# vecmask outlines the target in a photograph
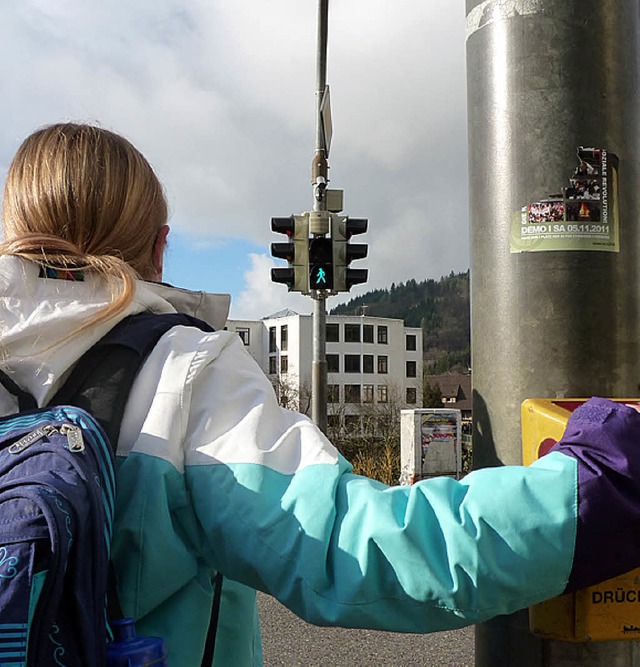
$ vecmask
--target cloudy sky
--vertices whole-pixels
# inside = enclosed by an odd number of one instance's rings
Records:
[[[310,167],[315,141],[315,89],[317,0],[22,0],[0,3],[0,125],[0,177],[22,139],[40,125],[66,120],[96,123],[125,135],[148,157],[165,186],[170,204],[172,231],[166,266],[166,280],[187,288],[232,293],[232,318],[260,318],[287,306],[302,313],[311,312],[313,302],[269,281],[269,243],[284,240],[271,232],[269,219],[311,209]],[[369,269],[369,282],[351,295],[411,279],[422,280],[468,269],[466,113],[464,50],[465,28],[464,3],[447,0],[330,0],[328,68],[334,130],[330,159],[330,187],[345,190],[345,213],[369,219],[369,233],[355,240],[369,243],[369,258],[353,265]],[[328,299],[329,308],[348,297]]]

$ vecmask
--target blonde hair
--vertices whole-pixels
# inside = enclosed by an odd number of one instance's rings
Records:
[[[111,302],[92,320],[78,330],[113,317],[125,310],[134,297],[136,278],[151,279],[154,275],[153,258],[154,244],[159,230],[167,222],[167,206],[162,187],[149,163],[131,143],[115,133],[89,125],[68,123],[52,125],[36,131],[23,142],[11,163],[5,185],[2,211],[5,239],[0,245],[0,254],[21,256],[47,267],[98,274],[111,285]]]

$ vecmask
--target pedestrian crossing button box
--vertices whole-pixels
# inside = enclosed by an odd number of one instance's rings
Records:
[[[529,611],[530,630],[535,634],[546,638],[574,642],[632,640],[640,640],[640,567],[630,572],[593,586],[560,596],[533,606]],[[526,399],[522,405],[522,432],[523,464],[529,465],[547,453],[562,438],[569,416],[586,398],[572,399]],[[612,399],[624,403],[639,403],[639,398],[626,399]]]

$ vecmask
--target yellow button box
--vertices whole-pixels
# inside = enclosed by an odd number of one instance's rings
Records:
[[[640,567],[630,572],[596,585],[543,602],[530,608],[529,618],[531,631],[538,636],[573,642],[640,639]],[[529,465],[542,456],[562,437],[570,414],[588,399],[528,399],[522,403],[522,429],[523,463]],[[638,403],[640,399],[612,399],[619,402]]]

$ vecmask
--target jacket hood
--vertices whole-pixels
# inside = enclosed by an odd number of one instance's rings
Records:
[[[146,287],[172,305],[176,311],[194,316],[208,323],[216,330],[221,330],[225,327],[228,317],[231,296],[227,294],[216,294],[199,291],[188,290],[163,283],[145,283]]]
[[[0,365],[18,385],[32,393],[41,406],[55,390],[63,376],[85,351],[101,338],[121,319],[128,315],[143,311],[160,313],[183,312],[207,321],[214,329],[222,329],[226,323],[230,302],[230,295],[210,294],[175,288],[168,285],[138,281],[133,302],[116,318],[70,335],[94,316],[110,302],[110,289],[105,280],[88,274],[83,281],[45,278],[40,276],[40,267],[35,263],[12,256],[1,256],[0,264]]]

